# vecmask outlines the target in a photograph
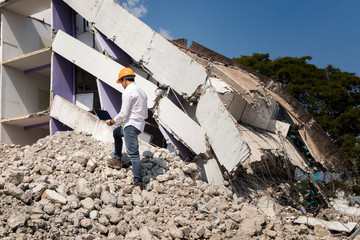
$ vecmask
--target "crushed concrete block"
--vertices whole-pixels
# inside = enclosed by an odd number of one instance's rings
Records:
[[[304,216],[300,216],[293,222],[301,224],[303,223],[308,224],[314,226],[319,225],[324,227],[328,229],[328,230],[332,230],[340,232],[350,232],[355,228],[357,223],[352,222],[344,223],[337,221],[326,221],[321,219],[310,217]]]
[[[12,215],[7,221],[7,224],[11,229],[15,229],[21,226],[24,226],[26,221],[27,221],[27,219],[26,214],[16,214]]]
[[[44,191],[42,195],[42,199],[46,199],[51,201],[51,202],[55,204],[56,203],[65,204],[67,203],[67,199],[62,196],[56,192],[57,191],[47,189],[47,190]]]

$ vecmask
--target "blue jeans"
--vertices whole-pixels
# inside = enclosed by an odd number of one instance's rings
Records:
[[[136,128],[135,127],[130,125],[130,126],[125,127],[124,131],[121,126],[114,129],[113,133],[115,145],[115,153],[119,156],[121,156],[122,150],[122,136],[124,136],[125,140],[125,144],[127,152],[132,164],[132,168],[134,179],[134,183],[142,182],[142,164],[140,160],[138,140],[138,135],[142,132]]]

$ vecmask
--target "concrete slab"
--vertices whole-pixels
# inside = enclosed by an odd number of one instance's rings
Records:
[[[5,3],[4,5],[0,7],[5,7],[5,8],[24,16],[29,16],[33,14],[37,13],[50,8],[50,1],[48,0],[32,0],[30,5],[28,0],[18,0],[16,1],[4,1]]]
[[[216,160],[216,159],[213,158],[208,160],[204,163],[204,169],[206,174],[207,182],[210,184],[218,186],[224,187],[224,179],[222,173]]]
[[[241,136],[237,127],[235,124],[233,119],[222,103],[214,88],[207,88],[205,93],[199,99],[196,111],[196,117],[199,122],[201,127],[207,132],[207,136],[220,164],[224,166],[229,172],[236,170],[239,165],[251,154],[248,146]]]
[[[357,223],[354,222],[344,223],[337,221],[327,221],[313,217],[301,216],[294,221],[295,223],[304,224],[308,224],[313,226],[318,225],[320,225],[330,230],[342,232],[350,232],[355,228]]]
[[[105,121],[99,120],[98,117],[75,105],[66,100],[60,96],[56,95],[53,100],[50,112],[50,116],[56,119],[75,130],[84,132],[92,135],[96,139],[108,143],[113,143],[113,131],[114,127],[106,125]]]
[[[45,75],[50,76],[51,51],[50,48],[45,48],[39,50],[16,57],[2,62],[2,64],[8,66],[24,71],[37,68],[44,66],[49,65],[49,67],[43,70],[39,71],[37,71],[37,73]]]
[[[206,134],[204,130],[172,102],[167,98],[162,98],[159,102],[158,107],[154,114],[156,119],[166,130],[172,134],[186,146],[193,150],[196,154],[205,153],[207,152],[206,138]]]
[[[152,72],[156,74],[158,79],[175,89],[180,94],[189,96],[193,94],[200,85],[205,83],[207,76],[206,70],[168,41],[130,13],[117,3],[113,1],[83,0],[65,0],[66,3],[86,19],[90,22],[93,22],[95,27],[100,31],[134,59]],[[171,55],[171,61],[168,60]],[[182,74],[173,74],[179,72]]]
[[[57,33],[52,46],[53,51],[100,79],[110,86],[119,91],[123,93],[123,87],[119,84],[116,83],[116,79],[120,70],[124,67],[106,56],[83,43],[60,30]],[[135,81],[138,86],[144,90],[147,95],[148,99],[148,106],[149,108],[153,107],[155,102],[156,96],[156,92],[157,86],[140,76],[137,76]]]

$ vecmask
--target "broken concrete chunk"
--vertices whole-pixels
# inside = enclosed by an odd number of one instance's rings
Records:
[[[108,205],[115,206],[117,201],[116,197],[115,197],[108,191],[104,190],[101,194],[101,199],[103,202],[103,203]]]
[[[43,193],[48,187],[48,185],[44,182],[37,184],[32,190],[32,194],[35,201],[36,201],[40,200],[41,196]]]
[[[70,158],[72,161],[77,162],[82,166],[85,167],[90,158],[91,157],[87,154],[81,151],[74,153]]]
[[[182,168],[183,172],[189,174],[191,174],[193,172],[198,171],[198,167],[196,163],[191,163],[184,165]]]
[[[88,197],[92,197],[93,195],[92,191],[88,188],[88,184],[86,179],[82,178],[79,178],[77,182],[77,186],[76,189],[77,193],[77,197],[80,199],[84,199]]]
[[[26,214],[14,214],[7,220],[7,224],[11,229],[15,229],[21,226],[24,226],[26,221],[27,221],[27,217]]]
[[[31,194],[29,191],[25,192],[21,189],[12,183],[5,183],[4,190],[5,194],[12,196],[22,201],[26,204],[28,204],[31,202],[32,198],[31,199]]]
[[[350,232],[356,227],[356,223],[352,222],[347,223],[343,223],[338,221],[327,221],[316,218],[303,216],[299,216],[294,222],[296,223],[303,224],[301,223],[309,224],[313,226],[319,225],[331,230],[342,232]]]
[[[23,171],[19,171],[14,169],[7,169],[7,171],[5,173],[6,176],[5,179],[6,182],[12,183],[16,185],[18,185],[23,181],[24,177],[24,173]]]
[[[234,171],[240,163],[244,161],[250,154],[250,151],[246,143],[241,136],[238,129],[229,113],[227,111],[214,89],[210,88],[207,88],[204,94],[200,98],[196,110],[196,116],[201,126],[206,132],[213,150],[215,153],[220,164],[222,165],[230,172]],[[224,146],[228,146],[225,149]]]
[[[92,198],[86,197],[88,198],[84,198],[86,199],[80,201],[81,204],[83,208],[90,210],[93,210],[95,205],[95,204]]]
[[[47,189],[47,190],[44,191],[42,195],[42,199],[46,199],[51,201],[52,203],[57,204],[55,203],[65,204],[67,203],[67,199],[62,196],[56,192],[57,191]]]

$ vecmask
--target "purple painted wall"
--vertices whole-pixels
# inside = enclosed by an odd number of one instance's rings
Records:
[[[163,135],[166,140],[166,141],[170,141],[172,144],[176,146],[180,153],[180,154],[184,160],[188,159],[191,157],[192,153],[187,147],[180,142],[175,139],[165,128],[160,125],[159,128],[159,129]]]
[[[122,94],[118,91],[100,80],[97,80],[97,83],[99,95],[100,99],[101,107],[109,112],[110,116],[113,118],[120,112],[122,101]]]
[[[70,62],[56,53],[53,53],[52,64],[53,67],[52,72],[52,84],[51,89],[53,92],[53,96],[58,95],[75,104],[75,66]],[[74,11],[66,4],[61,0],[52,0],[53,20],[53,27],[56,31],[61,30],[74,37],[75,30],[74,21]],[[52,134],[58,131],[70,130],[70,128],[56,120],[52,118],[51,123]]]
[[[65,32],[70,35],[74,36],[74,27],[75,27],[73,23],[74,21],[74,12],[67,4],[62,1],[64,0],[54,0],[52,1],[53,17],[53,26],[55,30],[55,31],[60,30],[64,31]]]
[[[116,61],[125,67],[129,67],[130,62],[132,61],[130,56],[121,49],[111,41],[106,38],[102,33],[98,32],[95,36],[96,37],[96,41],[100,46],[100,47],[102,50],[106,50],[110,55],[111,56],[117,59]]]

